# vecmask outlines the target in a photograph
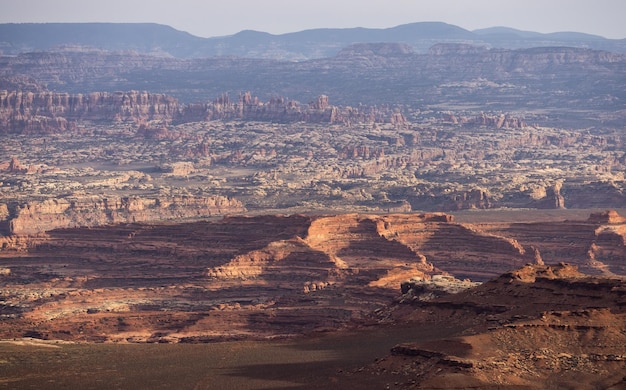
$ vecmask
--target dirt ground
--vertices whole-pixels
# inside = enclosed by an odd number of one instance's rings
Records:
[[[7,341],[0,343],[0,389],[32,388],[41,389],[127,389],[256,389],[385,388],[393,383],[393,375],[374,378],[369,376],[359,377],[350,374],[386,355],[395,344],[409,340],[419,342],[450,336],[459,330],[436,326],[428,328],[407,327],[367,329],[360,331],[349,331],[288,340],[228,342],[205,344],[71,344],[33,340]]]

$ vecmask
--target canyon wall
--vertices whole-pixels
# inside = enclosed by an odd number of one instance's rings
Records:
[[[486,126],[499,129],[502,128],[523,128],[528,126],[522,118],[504,114],[496,115],[492,115],[484,113],[472,117],[464,116],[460,116],[450,113],[446,113],[443,118],[445,122],[467,126]]]
[[[135,91],[106,93],[108,92],[95,92],[84,95],[63,93],[47,92],[10,91],[2,90],[0,94],[0,132],[7,133],[39,133],[65,131],[75,128],[77,122],[83,120],[100,122],[149,121],[155,120],[167,121],[174,117],[180,108],[177,100],[169,96]]]
[[[208,277],[220,279],[254,280],[266,274],[279,274],[282,270],[294,268],[294,272],[305,272],[305,268],[315,268],[306,272],[317,277],[315,284],[332,285],[347,275],[365,280],[371,286],[385,287],[398,286],[402,282],[414,277],[429,277],[434,274],[449,273],[459,278],[470,278],[474,280],[485,280],[522,264],[541,261],[533,248],[524,246],[514,239],[490,233],[455,223],[450,215],[433,213],[419,214],[414,213],[376,216],[353,214],[313,217],[306,222],[307,232],[287,240],[276,240],[259,249],[238,255],[228,263],[207,270]],[[305,267],[299,262],[309,258],[309,265]],[[319,266],[326,271],[329,267],[335,271],[320,273]]]
[[[386,309],[404,285],[405,295],[401,299],[415,304],[424,302],[426,310],[412,311],[416,315],[432,316],[437,299],[445,299],[444,307],[455,312],[467,307],[468,311],[444,314],[447,322],[453,314],[474,319],[477,314],[494,315],[502,312],[510,303],[500,293],[441,296],[453,289],[464,289],[476,283],[507,272],[499,282],[508,295],[511,286],[533,282],[544,283],[537,297],[557,287],[557,300],[535,300],[533,304],[554,305],[566,298],[587,299],[590,304],[597,305],[597,297],[621,293],[614,284],[606,287],[590,279],[584,279],[593,295],[559,294],[562,283],[557,279],[546,285],[546,276],[576,276],[575,267],[542,266],[542,253],[549,264],[565,260],[588,270],[590,260],[602,261],[605,271],[624,276],[624,219],[613,213],[594,215],[589,220],[545,223],[496,223],[473,225],[456,223],[448,214],[411,214],[381,215],[348,214],[336,215],[247,216],[236,215],[214,220],[154,224],[126,223],[106,226],[51,230],[41,235],[0,237],[0,275],[6,284],[1,293],[5,303],[0,329],[3,338],[31,337],[83,341],[168,342],[204,342],[243,337],[260,338],[292,335],[342,327],[349,323],[387,322],[392,316]],[[140,201],[117,206],[140,213],[143,207]],[[512,271],[527,263],[536,263],[520,273]],[[406,280],[421,281],[407,286]],[[419,286],[415,294],[405,294]],[[517,311],[518,303],[509,306]],[[585,287],[577,282],[573,287]]]
[[[162,124],[173,122],[177,124],[190,122],[220,120],[235,120],[290,123],[297,122],[340,124],[361,123],[391,123],[399,126],[408,123],[402,113],[389,107],[341,107],[330,105],[326,95],[321,95],[306,105],[277,96],[265,102],[247,92],[239,95],[238,99],[232,99],[227,95],[223,95],[210,102],[183,105],[176,99],[167,95],[136,91],[120,92],[95,92],[87,94],[76,94],[49,92],[14,91],[0,90],[0,133],[24,133],[33,134],[53,132],[62,132],[74,130],[80,121],[108,122],[112,123],[127,122],[143,124],[147,122],[156,121]]]
[[[106,197],[91,196],[93,197],[78,197],[58,198],[41,201],[34,201],[24,204],[2,205],[8,211],[4,213],[5,219],[0,221],[0,233],[7,235],[30,235],[61,228],[90,227],[119,223],[128,223],[171,220],[177,220],[189,218],[201,218],[245,211],[243,204],[237,200],[220,196],[201,197],[189,196],[125,197],[110,196]]]

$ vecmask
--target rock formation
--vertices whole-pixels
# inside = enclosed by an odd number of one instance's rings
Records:
[[[593,213],[589,216],[588,221],[592,223],[611,224],[622,224],[626,223],[626,219],[622,216],[615,210],[607,210],[605,211]]]
[[[84,342],[193,343],[230,340],[285,337],[347,327],[385,327],[382,332],[396,332],[395,324],[418,333],[422,342],[415,342],[416,335],[390,349],[392,353],[354,371],[334,374],[336,383],[357,383],[362,373],[376,373],[375,380],[438,385],[445,383],[501,383],[531,386],[546,380],[557,388],[571,381],[569,375],[599,383],[619,383],[623,374],[624,278],[584,275],[572,264],[530,264],[515,268],[507,259],[537,259],[539,248],[550,257],[559,250],[554,240],[571,240],[577,230],[581,237],[593,236],[599,222],[596,244],[617,248],[624,243],[603,238],[608,228],[619,230],[624,220],[613,212],[602,212],[585,221],[555,222],[539,232],[538,224],[508,228],[518,240],[494,235],[495,225],[464,226],[446,214],[231,216],[220,220],[162,224],[127,223],[87,228],[55,229],[40,235],[4,237],[0,251],[0,279],[3,284],[0,335],[3,339],[63,340]],[[519,232],[534,232],[543,239],[530,249],[522,245],[530,239]],[[486,280],[483,284],[459,279],[459,275],[474,275]],[[126,204],[129,210],[141,210],[140,202]],[[577,237],[574,242],[582,248],[588,244]],[[500,267],[486,260],[501,259]]]
[[[504,128],[504,129],[515,128],[524,128],[528,126],[522,118],[516,117],[502,113],[497,115],[483,113],[473,117],[459,116],[449,113],[444,113],[443,120],[452,124],[467,126],[467,127],[480,126],[490,127],[499,129]]]
[[[86,227],[92,227],[120,223],[128,223],[171,220],[178,220],[188,218],[201,218],[232,213],[239,213],[245,211],[244,206],[237,200],[219,196],[207,197],[183,196],[166,197],[162,196],[145,198],[137,197],[95,197],[72,197],[51,199],[39,202],[35,201],[24,204],[15,204],[9,205],[6,219],[0,221],[1,233],[5,235],[30,235],[61,228]]]
[[[1,90],[0,95],[0,132],[36,134],[75,131],[78,124],[85,121],[114,123],[131,122],[142,126],[139,131],[147,132],[146,123],[157,122],[163,125],[173,122],[177,124],[198,121],[234,120],[289,123],[294,122],[340,124],[363,123],[390,123],[401,127],[408,122],[401,112],[389,108],[363,107],[359,109],[350,107],[339,107],[330,105],[328,96],[322,95],[308,105],[278,97],[265,102],[247,92],[240,95],[238,100],[232,102],[228,95],[222,95],[211,102],[203,103],[180,104],[177,99],[166,95],[135,91],[109,93],[105,92],[97,92],[71,95],[67,93],[15,91]]]
[[[565,202],[564,198],[561,194],[562,183],[558,182],[553,185],[547,188],[546,189],[545,197],[536,201],[535,206],[536,208],[545,209],[560,209],[565,208]]]
[[[574,264],[584,272],[593,275],[597,274],[610,276],[626,274],[626,265],[621,259],[626,252],[626,225],[623,218],[614,210],[594,213],[586,220],[570,220],[554,222],[535,223],[531,222],[480,224],[474,227],[486,234],[493,234],[513,239],[526,249],[526,254],[533,255],[535,259],[528,262],[553,264],[563,262]]]
[[[572,108],[603,110],[619,109],[621,105],[618,91],[623,84],[625,55],[604,51],[563,47],[537,48],[515,50],[495,49],[464,45],[434,45],[427,54],[413,53],[401,43],[360,45],[344,48],[337,56],[314,60],[289,62],[221,57],[190,60],[142,55],[136,53],[77,50],[26,53],[15,57],[7,57],[2,66],[2,74],[12,78],[31,78],[53,90],[81,93],[88,91],[125,91],[141,89],[169,94],[186,103],[206,101],[207,97],[218,96],[226,91],[235,95],[252,88],[260,96],[288,96],[292,99],[307,103],[322,94],[328,95],[339,105],[356,107],[361,103],[371,106],[384,104],[405,105],[417,102],[418,107],[425,103],[449,107],[487,102],[492,110],[506,111],[518,107],[542,109],[557,106],[572,116],[578,116]],[[15,84],[6,81],[7,88]],[[590,81],[581,84],[578,80]]]
[[[8,163],[4,163],[0,164],[0,170],[11,174],[23,174],[28,172],[29,171],[28,167],[24,167],[18,160],[17,158],[13,157],[12,157],[10,161]]]
[[[626,219],[614,211],[594,212],[590,217],[575,208],[622,208],[626,202],[624,112],[626,58],[623,54],[561,47],[509,50],[459,44],[434,46],[424,55],[403,44],[380,43],[351,45],[330,58],[292,62],[225,57],[190,60],[78,48],[1,57],[0,68],[0,228],[0,337],[99,342],[193,343],[235,339],[287,337],[348,327],[406,325],[433,343],[401,343],[389,357],[347,375],[351,386],[339,386],[343,376],[333,372],[333,387],[358,387],[358,372],[374,373],[363,382],[371,388],[371,378],[394,378],[399,387],[535,386],[574,387],[586,382],[605,388],[623,385],[624,279],[626,272]],[[454,211],[455,218],[434,211]]]
[[[391,354],[355,371],[377,376],[404,384],[403,388],[423,387],[431,388],[513,386],[534,389],[558,389],[578,383],[601,383],[604,388],[616,389],[623,386],[626,356],[622,347],[624,340],[624,280],[617,278],[591,277],[581,273],[573,266],[564,263],[556,265],[527,265],[482,284],[455,294],[445,294],[426,300],[403,298],[389,313],[401,324],[425,329],[445,323],[464,329],[453,337],[440,337],[434,340],[401,343],[391,349]]]
[[[114,225],[57,229],[33,235],[1,237],[0,254],[1,338],[93,342],[152,343],[195,343],[231,340],[281,338],[345,328],[381,331],[391,352],[367,365],[332,372],[333,383],[343,388],[362,383],[385,385],[397,381],[399,387],[429,386],[434,387],[503,384],[542,388],[562,388],[575,380],[582,383],[620,384],[624,373],[624,266],[624,219],[613,211],[604,211],[582,220],[539,222],[514,221],[459,223],[450,215],[437,213],[376,215],[354,214],[328,215],[281,215],[235,216],[194,222],[149,224],[122,222]],[[151,207],[139,199],[118,199],[117,209],[109,205],[111,215],[140,215]],[[15,210],[0,206],[0,215],[9,217]],[[36,215],[22,221],[36,227]],[[565,258],[573,260],[570,264],[554,262]],[[580,269],[595,271],[595,276],[582,273]],[[59,202],[48,207],[67,207]]]
[[[0,94],[0,129],[4,132],[44,133],[49,132],[68,131],[75,127],[76,122],[85,120],[98,122],[143,121],[149,121],[153,120],[166,121],[174,117],[178,109],[178,102],[174,99],[165,95],[134,91],[109,93],[104,92],[72,95],[67,93],[10,91],[2,90]]]
[[[460,292],[479,285],[480,283],[467,280],[459,280],[450,275],[433,275],[430,279],[420,278],[416,277],[402,283],[401,286],[401,292],[403,295],[400,301],[408,300],[412,300],[416,299],[422,301],[426,301],[446,295],[459,293]]]
[[[485,191],[479,189],[475,189],[455,196],[450,200],[448,204],[443,206],[447,210],[479,209],[486,209],[493,208],[495,203],[491,200],[489,196]]]
[[[526,258],[512,240],[467,229],[455,223],[449,215],[433,214],[290,216],[232,216],[213,221],[163,224],[140,224],[131,220],[168,212],[170,216],[179,211],[215,210],[215,205],[182,208],[165,206],[166,199],[160,199],[161,208],[146,199],[130,199],[84,200],[53,201],[13,210],[12,228],[23,233],[39,230],[46,223],[46,233],[3,237],[0,252],[0,267],[10,269],[2,295],[8,307],[2,312],[9,316],[0,325],[1,337],[20,337],[30,330],[30,322],[48,319],[37,330],[39,337],[78,340],[181,341],[194,342],[250,335],[250,328],[257,337],[281,334],[305,333],[317,329],[334,329],[384,306],[396,295],[402,282],[416,277],[437,282],[440,275],[473,275],[480,281],[510,268],[510,256],[525,262]],[[27,303],[20,298],[24,288],[30,289],[36,302]],[[104,335],[96,323],[107,323]],[[128,325],[119,329],[118,316]],[[172,317],[164,311],[167,307],[173,310]],[[15,255],[25,260],[15,263]],[[197,204],[201,199],[186,199]],[[82,324],[83,334],[76,330]]]

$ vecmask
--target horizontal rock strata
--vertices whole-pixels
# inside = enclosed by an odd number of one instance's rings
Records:
[[[58,198],[41,201],[34,201],[24,204],[14,204],[9,206],[4,220],[0,220],[0,233],[7,235],[29,235],[60,228],[90,227],[121,223],[128,223],[171,220],[177,220],[189,218],[203,218],[231,213],[239,213],[245,211],[245,207],[237,200],[220,196],[200,197],[195,196],[123,197],[103,197],[93,196],[91,197],[78,197]]]

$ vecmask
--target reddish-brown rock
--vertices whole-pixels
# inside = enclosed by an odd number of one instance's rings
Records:
[[[604,388],[616,389],[623,387],[626,372],[624,348],[625,339],[624,280],[619,278],[592,277],[579,272],[575,266],[564,264],[552,265],[527,265],[475,287],[457,293],[440,296],[427,300],[408,294],[387,312],[378,313],[379,316],[391,315],[398,323],[422,330],[440,327],[440,336],[418,342],[407,341],[392,347],[391,354],[361,368],[350,376],[351,381],[362,376],[405,383],[404,388],[491,388],[501,386],[534,389],[557,389],[576,386],[580,383],[598,383]]]

